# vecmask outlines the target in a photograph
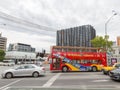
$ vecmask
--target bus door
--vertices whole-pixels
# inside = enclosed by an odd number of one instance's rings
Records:
[[[51,61],[53,61],[52,64],[52,69],[55,70],[60,70],[60,65],[61,67],[60,63],[61,65],[61,59],[59,58],[55,58]]]

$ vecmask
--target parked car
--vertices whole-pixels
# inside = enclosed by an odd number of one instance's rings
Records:
[[[1,66],[14,66],[15,64],[14,60],[2,60],[4,61],[0,63]]]
[[[111,70],[116,69],[120,67],[120,62],[119,62],[117,63],[116,63],[112,66],[106,66],[102,68],[102,70],[103,74],[104,74],[108,75]]]
[[[11,78],[17,76],[30,76],[37,77],[41,75],[45,75],[45,68],[43,67],[38,66],[34,64],[25,64],[18,66],[18,67],[6,70],[2,73],[2,77],[5,78]]]
[[[118,69],[111,70],[109,73],[109,75],[111,79],[120,81],[120,68],[116,68]]]

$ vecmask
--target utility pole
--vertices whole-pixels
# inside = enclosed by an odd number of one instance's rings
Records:
[[[108,53],[108,46],[107,48],[108,44],[108,37],[107,30],[107,26],[111,19],[116,15],[118,14],[114,11],[112,11],[113,13],[113,15],[106,21],[105,26],[105,34],[106,44],[106,48],[105,46],[106,50],[106,55],[107,65],[109,65],[109,61],[107,53]]]

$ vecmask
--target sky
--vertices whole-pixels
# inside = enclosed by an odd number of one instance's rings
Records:
[[[48,53],[50,50],[50,46],[56,45],[56,31],[62,29],[79,26],[86,25],[91,25],[95,28],[96,32],[96,35],[103,36],[105,35],[105,25],[107,23],[107,30],[107,34],[110,36],[109,40],[116,41],[116,37],[120,35],[120,0],[0,0],[0,32],[2,32],[2,36],[7,38],[7,48],[10,43],[22,43],[29,44],[33,47],[36,48],[36,51],[42,51],[42,49],[45,49]],[[113,11],[114,11],[118,14],[114,16],[113,16],[109,22],[108,23],[107,22],[114,13]]]

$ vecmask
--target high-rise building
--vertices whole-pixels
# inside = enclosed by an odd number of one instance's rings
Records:
[[[2,34],[0,32],[0,49],[6,51],[6,47],[7,39],[6,37],[2,37]]]
[[[17,51],[30,52],[35,52],[35,48],[32,48],[31,45],[20,43],[16,43],[14,44],[9,44],[8,52],[9,51]]]
[[[116,45],[116,41],[111,42],[113,43],[112,47],[115,47]]]
[[[117,46],[120,46],[120,36],[118,36],[117,39]]]
[[[66,29],[58,30],[57,33],[57,37],[56,42],[57,46],[79,46],[88,47],[92,47],[91,41],[94,37],[95,39],[96,33],[96,32],[94,28],[90,25],[82,25],[84,26],[75,27]]]

